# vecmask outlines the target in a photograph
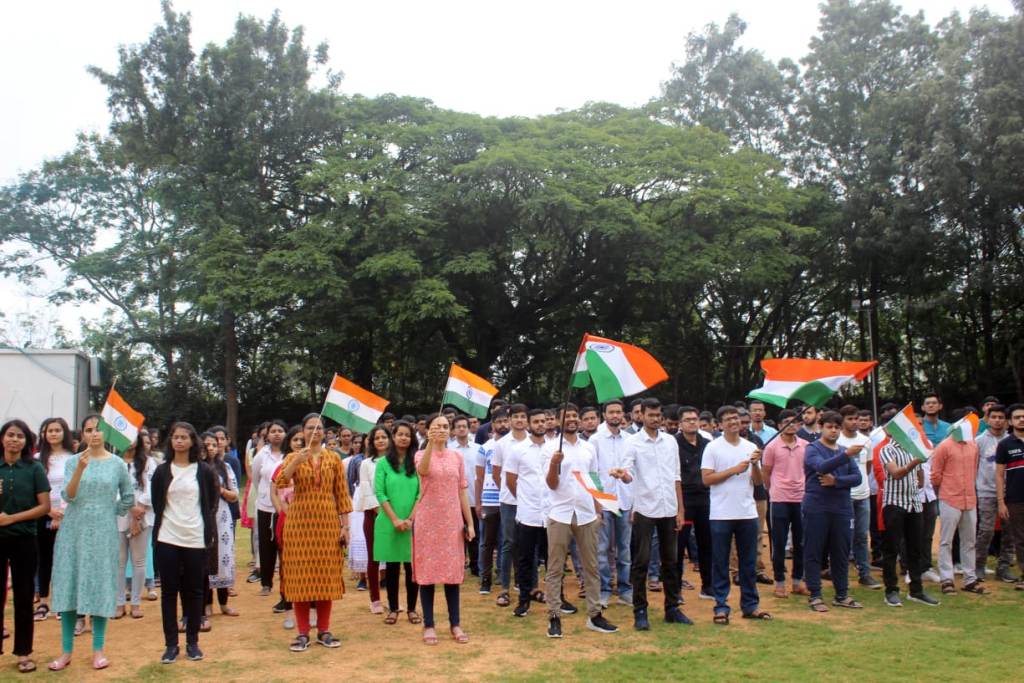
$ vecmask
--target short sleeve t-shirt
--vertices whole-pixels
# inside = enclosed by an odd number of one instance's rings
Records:
[[[1005,466],[1005,480],[1006,484],[1004,499],[1006,503],[1024,503],[1024,442],[1014,434],[1010,434],[999,443],[996,449],[996,465],[1001,464]]]
[[[861,500],[869,498],[871,493],[868,472],[871,458],[870,438],[858,432],[852,437],[847,437],[841,432],[837,440],[837,445],[845,449],[855,445],[861,445],[864,449],[859,453],[857,461],[862,477],[860,484],[850,489],[850,496],[852,500]]]
[[[756,519],[758,515],[753,493],[751,474],[752,467],[748,467],[743,473],[732,476],[719,484],[710,487],[710,520],[720,520]],[[752,442],[741,438],[738,445],[732,445],[723,436],[715,439],[706,447],[702,458],[701,469],[720,472],[750,459],[750,455],[757,448]]]

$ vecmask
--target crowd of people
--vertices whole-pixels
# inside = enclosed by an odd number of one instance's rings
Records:
[[[1024,588],[1012,568],[1024,569],[1024,404],[1003,405],[993,398],[952,412],[955,421],[973,411],[980,418],[978,434],[949,429],[940,397],[930,393],[920,403],[921,422],[934,450],[928,460],[917,459],[895,441],[875,439],[873,413],[850,405],[823,412],[812,406],[780,410],[772,421],[762,401],[724,405],[714,413],[646,398],[581,408],[569,403],[552,410],[495,400],[485,423],[449,408],[435,415],[385,415],[365,434],[327,425],[313,412],[293,427],[278,418],[259,425],[239,455],[222,426],[200,433],[188,422],[174,422],[162,434],[146,427],[121,455],[107,451],[100,416],[89,415],[74,432],[61,417],[46,419],[35,434],[23,420],[9,420],[0,429],[5,458],[0,466],[0,562],[13,603],[13,649],[19,672],[33,672],[33,624],[55,615],[60,621],[62,654],[47,665],[54,672],[70,666],[76,636],[91,631],[93,668],[104,669],[108,620],[143,618],[142,600],[159,600],[167,665],[179,659],[182,632],[188,660],[203,659],[199,634],[210,630],[214,601],[224,616],[240,616],[229,601],[236,593],[235,535],[239,525],[248,530],[253,560],[247,583],[259,583],[259,596],[277,595],[272,608],[295,633],[291,652],[342,644],[331,632],[332,605],[347,592],[345,566],[385,625],[395,625],[403,612],[427,645],[436,645],[435,590],[442,586],[452,641],[470,642],[460,620],[460,589],[470,572],[482,596],[496,593],[494,605],[525,619],[536,604],[545,610],[548,637],[563,637],[562,618],[579,612],[567,596],[569,563],[586,610],[585,628],[604,634],[619,630],[604,615],[612,601],[631,607],[634,630],[650,630],[651,593],[658,593],[665,623],[692,625],[683,610],[687,591],[710,603],[715,625],[730,624],[730,591],[737,585],[742,618],[770,622],[758,584],[770,585],[772,598],[804,597],[814,613],[863,607],[850,593],[851,572],[859,586],[880,592],[885,605],[901,608],[904,599],[936,607],[942,598],[925,591],[925,583],[937,584],[941,596],[961,591],[982,597],[991,578]],[[835,595],[826,604],[822,581],[831,581]],[[890,420],[898,408],[886,404],[879,422]],[[688,557],[697,586],[683,579]],[[937,564],[931,550],[939,529]]]

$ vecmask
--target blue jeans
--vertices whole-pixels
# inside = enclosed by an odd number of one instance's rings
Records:
[[[772,558],[774,578],[777,584],[783,584],[786,578],[785,559],[787,539],[791,529],[793,541],[792,582],[795,587],[803,580],[804,572],[804,534],[801,507],[801,502],[771,502],[770,507],[772,526]]]
[[[608,552],[613,535],[615,544],[617,585],[619,595],[628,596],[632,591],[629,575],[631,562],[630,545],[632,527],[629,522],[630,511],[623,510],[621,516],[617,516],[607,511],[603,512],[603,524],[599,527],[598,542],[598,569],[600,581],[600,591],[603,597],[611,594],[611,570]]]
[[[850,547],[852,515],[845,513],[810,511],[804,510],[805,583],[813,598],[820,598],[822,590],[821,577],[821,567],[826,551],[829,556],[832,580],[836,598],[840,600],[848,598],[848,575],[847,566]]]
[[[870,527],[870,498],[860,500],[853,500],[853,509],[854,523],[852,543],[853,555],[860,579],[870,576],[868,542]]]
[[[515,519],[516,513],[516,505],[500,503],[500,515],[501,519],[500,534],[501,538],[500,545],[498,573],[501,586],[507,591],[510,587],[511,571],[515,556],[516,523]]]
[[[740,605],[743,614],[749,614],[757,611],[759,604],[759,596],[756,584],[756,575],[757,539],[759,522],[758,518],[735,520],[710,520],[712,547],[712,588],[715,601],[714,614],[729,614],[728,598],[730,590],[730,577],[729,564],[732,539],[735,538],[737,551],[738,573],[741,595]]]

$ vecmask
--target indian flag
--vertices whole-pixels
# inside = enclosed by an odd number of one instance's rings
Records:
[[[765,374],[764,385],[749,393],[748,397],[757,399],[784,408],[790,400],[796,400],[820,408],[841,386],[851,381],[859,381],[865,378],[877,364],[878,361],[852,362],[792,358],[765,359],[760,364]]]
[[[360,387],[339,375],[335,374],[322,411],[323,415],[358,432],[366,433],[375,425],[389,403],[388,401]]]
[[[617,516],[621,515],[617,496],[604,491],[600,483],[600,478],[596,472],[591,472],[585,474],[577,470],[573,472],[576,479],[585,490],[600,504],[603,509],[613,513]]]
[[[911,455],[923,461],[931,457],[932,445],[925,435],[924,430],[914,412],[912,404],[908,404],[905,408],[894,416],[884,427],[885,432]]]
[[[573,370],[572,386],[578,388],[585,387],[593,382],[599,402],[639,393],[667,379],[667,374],[661,365],[648,353],[639,347],[612,340],[585,334],[577,355]]]
[[[442,404],[449,404],[471,415],[481,418],[486,417],[493,397],[498,393],[498,389],[486,380],[462,368],[456,364],[452,364],[442,400]]]
[[[105,442],[111,445],[117,452],[122,453],[134,444],[137,438],[139,430],[144,423],[144,415],[130,407],[117,391],[112,387],[101,412],[100,429],[104,436]]]
[[[959,442],[973,442],[979,432],[979,417],[973,413],[970,413],[963,418],[952,425],[947,436]]]

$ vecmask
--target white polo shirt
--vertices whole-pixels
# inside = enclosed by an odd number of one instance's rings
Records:
[[[593,498],[576,479],[574,472],[580,472],[583,477],[590,479],[590,473],[598,471],[598,462],[593,447],[586,441],[578,437],[575,445],[564,439],[562,444],[563,460],[560,467],[558,488],[551,490],[549,486],[549,500],[548,519],[565,524],[571,524],[574,513],[578,525],[585,525],[596,520],[597,516]],[[546,478],[553,455],[558,449],[558,441],[546,443],[543,449],[543,470],[546,486]]]
[[[617,434],[612,434],[605,423],[602,423],[588,442],[594,449],[596,453],[599,473],[602,487],[605,491],[618,497],[620,509],[627,512],[633,508],[632,484],[628,484],[609,475],[609,470],[613,468],[622,468],[627,441],[631,436],[621,429]]]
[[[505,462],[502,472],[502,486],[507,486],[507,474],[514,474],[518,477],[516,487],[516,521],[527,526],[536,527],[543,527],[547,516],[548,488],[545,480],[546,474],[544,453],[547,442],[536,444],[528,438],[505,450]]]
[[[623,467],[632,478],[633,511],[650,518],[675,517],[678,511],[678,503],[676,495],[676,483],[681,481],[680,465],[677,440],[672,436],[660,431],[653,438],[648,435],[646,429],[642,429],[627,439],[623,460]]]
[[[517,505],[517,499],[508,489],[504,474],[505,462],[509,456],[508,452],[511,447],[529,440],[528,435],[521,440],[515,439],[514,434],[511,430],[510,432],[496,441],[494,445],[494,452],[492,458],[492,466],[502,468],[500,480],[500,485],[499,502],[504,504]]]

